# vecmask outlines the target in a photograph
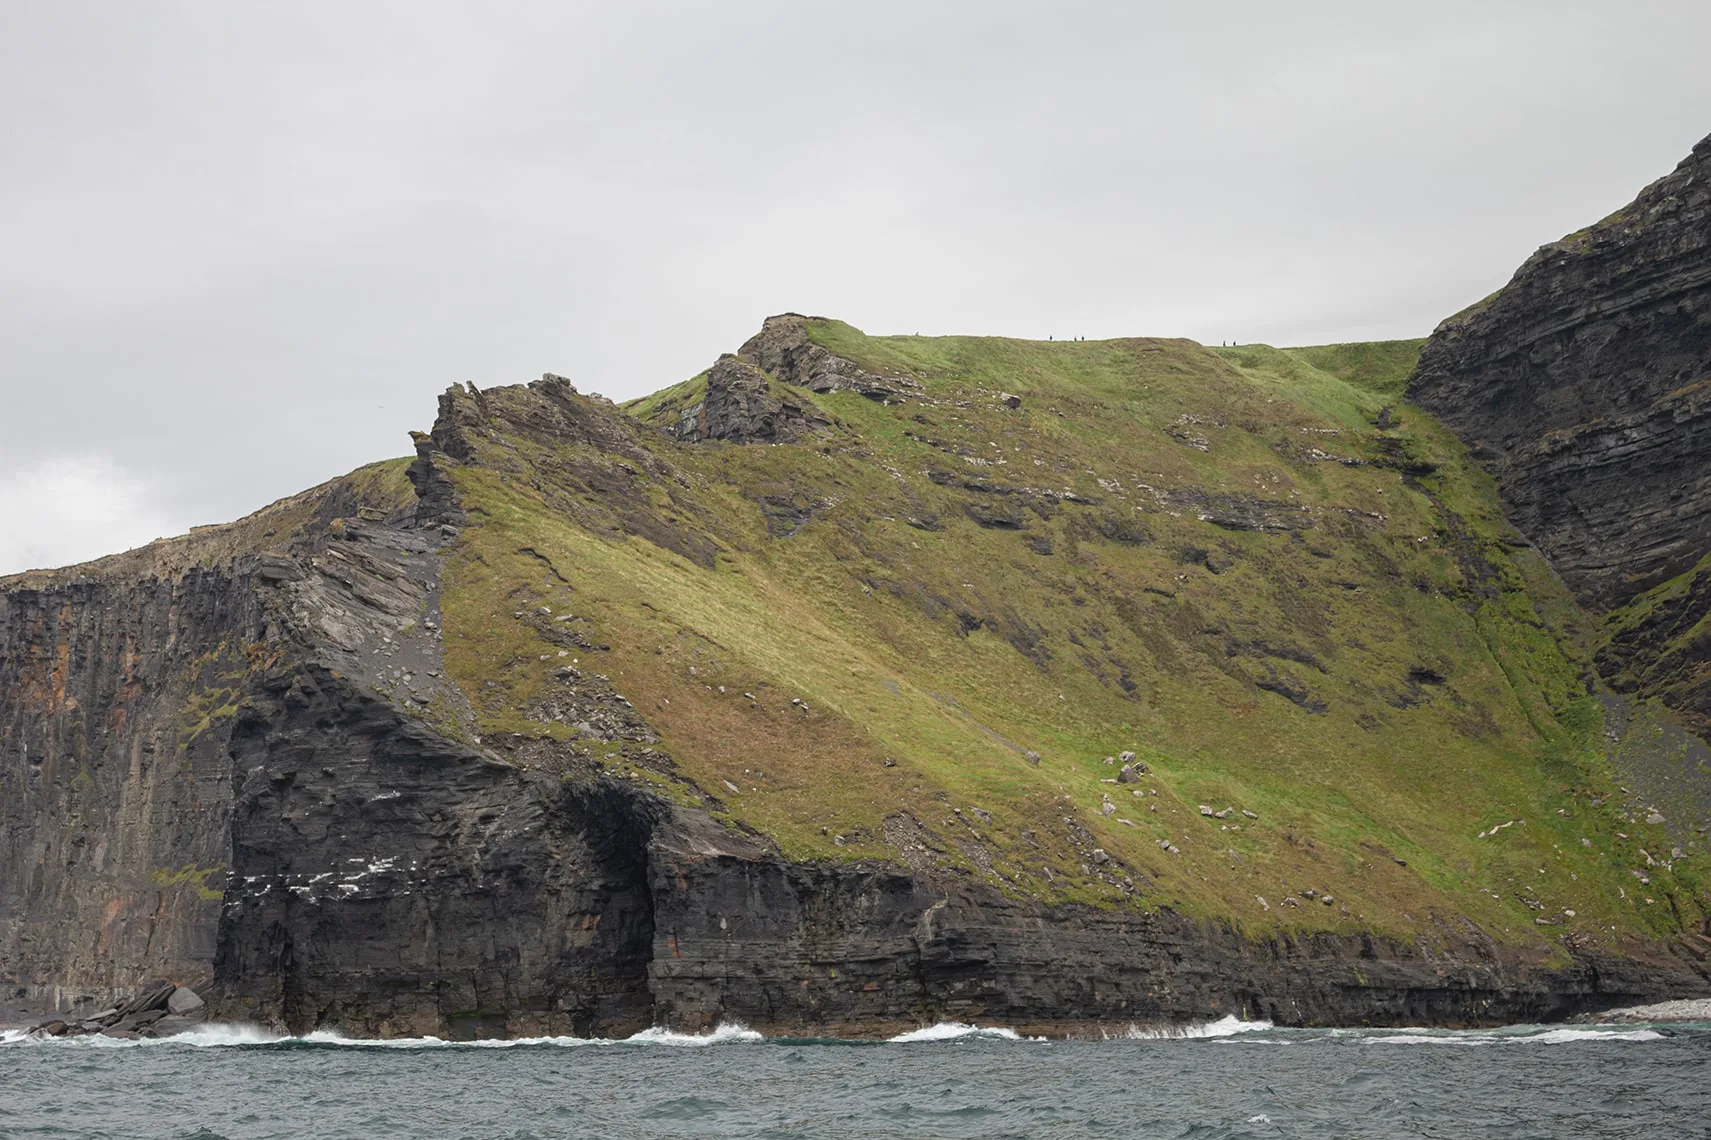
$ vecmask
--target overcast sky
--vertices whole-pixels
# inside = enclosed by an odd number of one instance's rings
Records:
[[[1711,3],[1275,3],[753,3],[163,3],[0,0],[0,572],[80,560],[240,514],[372,460],[405,453],[448,383],[510,384],[553,371],[618,400],[691,376],[780,310],[831,314],[869,331],[1099,337],[1138,334],[1295,344],[1426,335],[1440,318],[1498,287],[1533,249],[1622,205],[1711,131]]]

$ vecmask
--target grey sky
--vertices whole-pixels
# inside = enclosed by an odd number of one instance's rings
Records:
[[[407,429],[430,426],[436,394],[454,380],[497,386],[553,371],[619,399],[692,375],[779,310],[832,314],[873,332],[1185,336],[1288,344],[1423,335],[1442,317],[1498,287],[1533,248],[1619,207],[1711,130],[1711,4],[1683,3],[886,3],[163,3],[0,0],[0,572],[81,559],[243,512],[371,460],[408,452]]]

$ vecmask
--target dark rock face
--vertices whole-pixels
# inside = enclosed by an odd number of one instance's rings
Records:
[[[741,347],[739,356],[753,361],[763,370],[786,383],[820,393],[844,390],[854,391],[870,399],[884,401],[898,396],[904,388],[919,387],[917,382],[904,376],[881,377],[863,369],[852,361],[838,356],[811,339],[808,332],[808,318],[794,312],[767,318],[759,332]]]
[[[243,647],[265,638],[268,626],[251,569],[190,570],[175,575],[131,580],[75,579],[60,585],[0,591],[0,894],[0,972],[43,1003],[96,1001],[155,976],[200,977],[211,971],[220,903],[226,880],[231,773],[224,743],[236,691],[231,676],[244,666]]]
[[[1711,142],[1708,137],[1674,172],[1645,189],[1634,203],[1589,229],[1540,249],[1497,295],[1442,323],[1424,348],[1408,394],[1457,430],[1496,477],[1512,520],[1543,551],[1581,600],[1606,608],[1690,568],[1711,545],[1711,327]]]
[[[0,586],[0,863],[0,975],[35,1002],[66,1011],[99,1009],[112,995],[155,977],[197,983],[213,974],[223,902],[232,883],[233,731],[257,692],[257,678],[309,664],[338,671],[386,706],[426,713],[432,703],[449,727],[468,711],[461,694],[438,677],[437,530],[424,534],[365,517],[384,514],[335,489],[313,504],[309,537],[265,554],[242,554],[212,568],[167,553],[85,575],[25,575]]]
[[[1509,956],[1482,939],[1467,938],[1435,955],[1366,938],[1326,935],[1261,943],[1165,912],[1157,916],[1020,902],[971,884],[931,883],[897,869],[814,867],[732,855],[684,856],[668,836],[654,840],[656,954],[651,972],[657,1011],[673,1024],[693,1028],[732,1018],[779,1029],[817,1029],[873,1034],[943,1019],[1005,1024],[1036,1032],[1090,1029],[1098,1024],[1194,1021],[1234,1014],[1290,1024],[1444,1024],[1544,1020],[1611,1002],[1616,991],[1706,985],[1699,967],[1677,959],[1581,957],[1557,971]]]
[[[705,401],[684,411],[676,435],[687,442],[716,439],[740,443],[785,442],[801,438],[809,428],[809,419],[802,407],[772,395],[768,376],[753,364],[729,353],[721,356],[707,375]]]
[[[233,759],[243,775],[233,816],[233,875],[221,922],[217,975],[229,1012],[246,1012],[299,1029],[332,1023],[389,1035],[449,1032],[464,1037],[523,1032],[581,1033],[648,1024],[645,974],[653,932],[644,866],[651,805],[599,784],[533,778],[490,754],[446,739],[324,671],[274,676],[234,730]]]
[[[1496,478],[1510,519],[1543,552],[1584,605],[1613,610],[1654,585],[1689,572],[1711,548],[1711,138],[1706,139],[1670,174],[1643,190],[1635,202],[1588,229],[1541,248],[1497,295],[1441,323],[1424,349],[1408,394],[1451,425]],[[1669,602],[1603,656],[1599,669],[1628,691],[1663,697],[1701,731],[1711,729],[1702,683],[1682,684],[1682,661],[1661,664],[1672,632],[1693,627],[1690,612],[1704,612],[1704,590],[1696,588]]]

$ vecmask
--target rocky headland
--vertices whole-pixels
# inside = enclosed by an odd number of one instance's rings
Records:
[[[1224,349],[1153,339],[1049,345],[989,338],[871,338],[835,321],[785,313],[700,376],[620,408],[553,375],[527,385],[451,388],[413,458],[375,465],[239,520],[87,565],[0,579],[0,982],[67,1031],[152,1033],[190,1015],[379,1036],[625,1035],[655,1024],[693,1031],[731,1020],[771,1033],[879,1036],[946,1019],[1057,1033],[1246,1016],[1284,1024],[1480,1024],[1551,1020],[1711,991],[1701,635],[1707,498],[1707,143],[1630,209],[1533,257],[1503,293],[1444,323],[1428,344]]]
[[[1711,462],[1711,162],[1711,138],[1706,138],[1674,171],[1644,189],[1634,201],[1596,224],[1538,249],[1502,290],[1440,324],[1423,351],[1407,396],[1452,426],[1496,479],[1510,520],[1543,552],[1584,606],[1607,619],[1608,630],[1598,655],[1599,672],[1618,692],[1659,697],[1701,735],[1711,728],[1711,676],[1704,625],[1711,608]]]

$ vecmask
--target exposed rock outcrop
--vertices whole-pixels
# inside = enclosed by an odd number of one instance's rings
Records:
[[[722,355],[707,374],[704,402],[684,410],[675,434],[686,442],[716,439],[739,443],[789,442],[801,438],[810,427],[810,418],[801,405],[772,395],[770,378],[754,364],[732,354]]]
[[[340,482],[246,519],[262,552],[197,559],[223,536],[196,536],[93,565],[87,573],[21,576],[0,587],[0,840],[0,969],[35,1001],[67,1010],[87,1010],[149,977],[206,977],[214,968],[222,903],[232,885],[233,731],[260,678],[314,663],[362,687],[370,702],[456,725],[468,706],[441,675],[438,665],[437,561],[430,556],[444,535],[396,526],[404,513]]]
[[[1408,394],[1455,428],[1497,478],[1511,519],[1545,554],[1580,598],[1606,608],[1691,567],[1711,544],[1711,332],[1711,138],[1706,139],[1670,174],[1643,190],[1633,203],[1590,228],[1539,249],[1500,292],[1442,323],[1425,346]]]
[[[939,1018],[1003,1023],[1034,1032],[1247,1015],[1289,1024],[1486,1023],[1557,1018],[1610,1005],[1711,992],[1707,954],[1692,939],[1497,941],[1451,911],[1422,910],[1413,942],[1364,933],[1358,911],[1258,936],[1161,905],[1131,851],[1088,827],[1135,828],[1111,797],[1164,819],[1155,771],[1124,751],[1092,816],[1053,792],[1014,837],[1050,884],[1042,831],[1061,822],[1087,887],[1051,897],[995,870],[987,848],[998,808],[943,804],[969,834],[958,859],[937,859],[927,825],[887,806],[897,857],[793,858],[730,806],[757,789],[746,768],[693,780],[674,771],[666,692],[623,698],[600,656],[623,644],[591,623],[601,591],[630,589],[602,558],[640,549],[652,567],[634,608],[659,615],[671,593],[744,572],[726,564],[738,542],[808,543],[837,500],[896,483],[899,542],[950,541],[953,498],[913,501],[915,494],[968,497],[984,542],[1075,514],[1058,538],[1088,545],[1082,565],[1160,544],[1153,532],[1180,518],[1238,546],[1186,549],[1159,582],[1228,581],[1264,542],[1301,547],[1345,524],[1363,543],[1371,516],[1316,516],[1288,497],[1134,484],[1150,509],[1120,510],[1121,481],[1039,483],[931,464],[851,487],[829,473],[823,493],[767,481],[715,491],[686,456],[767,468],[791,455],[683,447],[551,374],[525,387],[449,390],[412,463],[323,488],[235,525],[80,569],[0,581],[0,981],[77,1024],[130,1033],[196,1013],[190,991],[150,979],[186,979],[211,1016],[378,1035],[626,1034],[656,1023],[690,1030],[733,1019],[770,1032],[883,1035]],[[883,402],[916,382],[866,371],[811,340],[805,318],[785,315],[708,373],[704,404],[679,422],[678,441],[785,442],[823,426],[780,389],[851,390]],[[728,730],[778,732],[744,764],[814,740],[762,718],[760,692],[796,725],[832,725],[838,710],[735,672],[712,632],[647,618],[642,673],[682,669],[679,709],[700,693]],[[1281,699],[1242,703],[1242,716],[1330,714],[1291,667],[1328,684],[1322,653],[1184,610],[1179,623],[1225,669]],[[898,582],[988,651],[1022,654],[1030,678],[1054,660],[1043,630],[1001,596],[954,601]],[[442,632],[442,582],[463,573],[497,601],[462,631],[473,642],[517,622],[456,684]],[[839,557],[873,578],[852,606],[886,589],[884,552],[855,526],[839,532]],[[1055,777],[1062,764],[975,722],[1027,779]],[[1191,823],[1224,845],[1260,815],[1210,804]],[[742,493],[765,520],[721,531],[698,524]],[[522,504],[575,528],[571,539],[506,528]],[[983,465],[1039,472],[982,432]],[[1197,843],[1174,827],[1155,849],[1187,865]],[[1452,680],[1422,664],[1405,673],[1414,692]],[[1125,612],[1138,635],[1159,632],[1131,598]],[[1107,641],[1106,629],[1083,619],[1083,651]],[[876,753],[861,780],[901,770]],[[502,701],[484,694],[527,674]],[[948,693],[934,704],[972,720]],[[836,749],[872,747],[853,732]]]
[[[897,397],[904,388],[919,386],[906,376],[883,377],[863,369],[854,362],[834,353],[809,337],[808,323],[811,319],[800,314],[788,313],[767,318],[760,332],[743,344],[738,353],[785,383],[822,393],[844,390],[854,391],[868,398],[883,401]]]
[[[1644,189],[1632,204],[1585,230],[1539,249],[1500,292],[1441,323],[1424,349],[1408,394],[1451,425],[1496,478],[1510,519],[1541,550],[1584,604],[1599,610],[1616,610],[1647,589],[1692,570],[1711,548],[1711,138],[1706,138],[1673,172]],[[1642,624],[1630,623],[1599,664],[1604,675],[1643,695],[1662,695],[1700,730],[1711,729],[1702,684],[1681,685],[1680,662],[1659,674],[1652,662],[1668,655],[1671,632],[1694,627],[1690,612],[1703,612],[1705,591],[1693,588],[1668,599]]]

